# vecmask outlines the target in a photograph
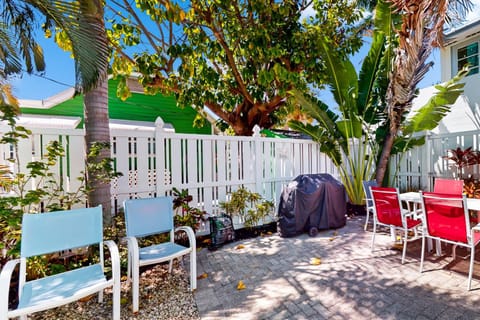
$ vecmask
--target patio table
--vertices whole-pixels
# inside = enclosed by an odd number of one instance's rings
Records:
[[[400,200],[405,202],[408,204],[413,204],[413,208],[416,209],[419,204],[421,204],[421,199],[420,192],[407,192],[405,193],[401,193],[399,196]],[[480,211],[480,199],[472,198],[467,198],[466,201],[467,209],[470,210]],[[436,253],[439,257],[442,253],[441,248],[440,241],[437,241],[436,249]],[[427,244],[428,251],[432,249],[432,245],[430,241]]]
[[[405,193],[401,193],[399,197],[401,201],[410,202],[410,203],[419,204],[421,203],[421,199],[420,194],[419,192],[407,192]],[[480,199],[472,198],[467,198],[466,201],[468,210],[473,210],[480,211]]]

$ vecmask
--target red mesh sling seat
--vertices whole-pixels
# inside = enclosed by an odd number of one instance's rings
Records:
[[[394,227],[398,230],[403,231],[403,237],[402,264],[404,263],[407,245],[407,242],[418,238],[417,227],[421,224],[421,220],[413,218],[414,213],[406,209],[402,208],[399,197],[399,193],[397,188],[377,187],[370,187],[374,206],[374,220],[372,242],[371,247],[374,251],[374,244],[377,225],[382,225],[390,227]],[[408,234],[409,231],[415,231],[415,236],[409,239]]]
[[[479,224],[471,228],[466,199],[465,195],[455,195],[431,192],[424,192],[422,195],[422,206],[424,214],[424,229],[422,235],[422,250],[421,257],[420,272],[423,272],[423,268],[425,243],[425,239],[429,238],[452,244],[453,244],[453,257],[455,260],[455,249],[458,245],[466,247],[471,250],[467,289],[471,290],[471,281],[473,270],[475,247],[480,241],[480,228]]]

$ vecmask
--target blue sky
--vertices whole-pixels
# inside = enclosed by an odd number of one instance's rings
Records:
[[[43,77],[32,75],[24,75],[21,77],[14,78],[11,82],[14,94],[20,99],[31,99],[38,100],[45,99],[71,87],[73,87],[75,83],[73,59],[70,58],[70,54],[59,49],[52,39],[46,39],[42,36],[39,41],[44,50],[46,62],[46,71]],[[419,88],[428,87],[440,81],[440,55],[437,49],[433,53],[431,59],[435,64],[427,74],[420,84]],[[475,20],[480,18],[480,0],[472,0],[477,5],[468,16],[468,20]],[[366,50],[363,50],[352,59],[355,65],[359,66]]]

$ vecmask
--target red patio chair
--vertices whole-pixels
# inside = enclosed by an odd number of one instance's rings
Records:
[[[463,193],[463,180],[446,179],[440,178],[436,178],[435,180],[433,192],[438,193],[456,195],[462,195]]]
[[[423,272],[425,238],[429,238],[453,244],[453,259],[455,259],[455,250],[457,245],[470,248],[471,254],[467,289],[471,290],[471,281],[473,269],[475,247],[480,241],[480,224],[471,229],[465,194],[461,196],[428,192],[422,193],[422,204],[424,215],[424,231],[422,234],[422,250],[421,257],[420,272]]]
[[[407,242],[418,239],[417,227],[421,224],[421,220],[413,218],[414,212],[402,208],[399,197],[399,193],[397,188],[375,187],[370,187],[371,192],[374,205],[374,220],[372,242],[371,247],[373,252],[377,224],[395,228],[399,230],[403,230],[403,239],[402,264],[404,263],[406,251]],[[415,236],[409,239],[408,234],[409,231],[415,231]]]

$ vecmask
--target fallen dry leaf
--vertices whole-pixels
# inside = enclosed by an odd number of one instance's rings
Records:
[[[237,285],[237,290],[241,290],[246,289],[246,287],[242,280],[240,280]]]
[[[336,237],[333,237],[329,238],[329,241],[333,241],[335,238]]]
[[[310,264],[313,265],[320,265],[321,263],[321,259],[317,257],[314,257],[310,259]]]
[[[206,239],[201,242],[205,244],[210,244],[211,243],[211,239]]]
[[[78,300],[81,302],[87,302],[96,296],[94,295],[96,294],[92,294],[92,295],[87,296],[80,299]]]
[[[204,273],[200,275],[196,278],[199,279],[204,279],[208,277],[208,274],[206,273]]]
[[[401,243],[394,243],[391,248],[393,250],[402,250],[403,248],[403,244]]]
[[[240,244],[241,245],[238,245],[234,248],[238,250],[245,248],[245,246]]]

